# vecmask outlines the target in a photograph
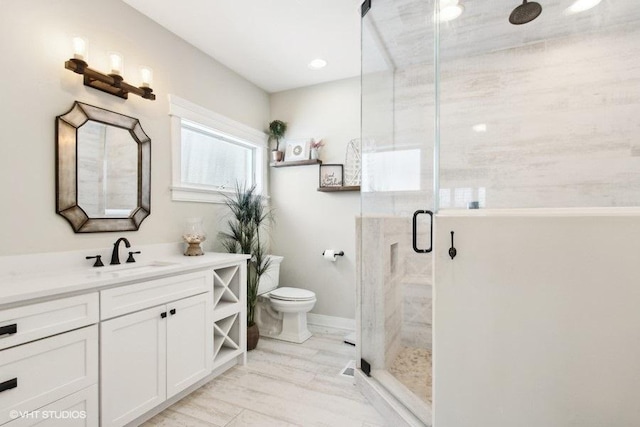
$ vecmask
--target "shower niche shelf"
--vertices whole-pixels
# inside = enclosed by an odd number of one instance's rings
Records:
[[[214,369],[230,361],[234,358],[246,354],[246,272],[238,264],[215,269],[213,273],[213,359],[213,365]]]
[[[244,351],[241,345],[241,338],[239,317],[240,313],[236,313],[232,315],[221,319],[214,323],[214,367],[225,363],[239,355]]]

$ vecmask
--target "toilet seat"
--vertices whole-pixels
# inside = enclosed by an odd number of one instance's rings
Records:
[[[314,292],[308,290],[288,287],[284,287],[280,288],[277,288],[269,293],[269,297],[275,299],[282,301],[309,301],[313,300],[317,297]]]

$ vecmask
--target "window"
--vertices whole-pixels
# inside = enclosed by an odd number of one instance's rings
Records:
[[[219,203],[224,203],[224,194],[234,192],[237,183],[249,187],[255,185],[260,193],[266,196],[265,184],[266,134],[217,114],[175,96],[170,96],[172,132],[172,153],[173,175],[172,196],[173,200]]]
[[[233,188],[237,182],[250,188],[255,182],[254,171],[255,148],[240,141],[235,141],[218,134],[214,131],[185,120],[181,120],[181,174],[183,183],[189,185],[205,186],[221,190]]]

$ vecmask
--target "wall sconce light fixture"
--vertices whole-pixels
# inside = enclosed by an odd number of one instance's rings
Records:
[[[74,56],[65,62],[65,68],[76,73],[84,76],[84,85],[89,86],[107,93],[120,97],[124,99],[128,99],[128,94],[133,93],[149,100],[155,100],[156,96],[150,86],[152,82],[152,70],[147,67],[141,68],[142,84],[140,87],[135,87],[124,81],[122,76],[123,68],[123,59],[121,55],[113,52],[109,54],[109,59],[111,71],[108,75],[90,68],[85,60],[87,52],[87,42],[81,38],[77,37],[73,39]]]

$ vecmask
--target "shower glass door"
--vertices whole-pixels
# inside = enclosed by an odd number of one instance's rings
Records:
[[[360,255],[361,344],[360,349],[365,371],[369,364],[371,377],[392,393],[413,413],[426,424],[431,423],[431,354],[432,258],[430,253],[415,253],[412,246],[412,220],[415,210],[434,210],[433,169],[435,122],[434,35],[433,2],[417,0],[374,0],[362,20],[362,171],[359,251]],[[417,247],[428,248],[431,240],[429,215],[420,215],[417,226]]]

